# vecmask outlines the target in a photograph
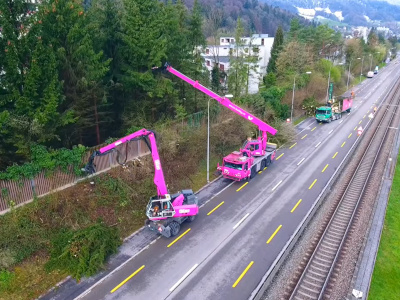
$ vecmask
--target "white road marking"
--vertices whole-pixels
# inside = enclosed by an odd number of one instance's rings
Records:
[[[249,216],[249,213],[248,213],[233,227],[233,231],[234,230]]]
[[[320,141],[315,147],[315,148],[319,146],[321,143]]]
[[[272,189],[273,192],[282,182],[282,180],[278,182]]]
[[[331,134],[333,132],[333,128],[332,130],[327,134]]]
[[[304,158],[296,165],[298,166],[306,159]]]
[[[344,121],[342,120],[338,123],[340,124]]]
[[[179,281],[169,289],[170,292],[174,291],[192,272],[198,267],[198,264],[195,264]]]

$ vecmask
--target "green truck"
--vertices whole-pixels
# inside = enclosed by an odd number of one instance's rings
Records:
[[[343,112],[350,112],[352,107],[353,101],[353,99],[349,98],[339,98],[338,100],[334,101],[330,101],[327,106],[322,106],[317,108],[316,111],[316,121],[319,122],[326,122],[330,123],[331,121],[336,120],[341,118]]]

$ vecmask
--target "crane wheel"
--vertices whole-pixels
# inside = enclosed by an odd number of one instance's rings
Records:
[[[180,224],[178,222],[174,221],[169,224],[169,225],[171,232],[171,236],[175,236],[179,233],[180,229]]]
[[[197,215],[192,215],[194,216],[190,216],[185,220],[189,223],[190,223],[195,220],[196,216]]]

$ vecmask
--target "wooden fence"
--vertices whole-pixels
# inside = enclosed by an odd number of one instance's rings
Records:
[[[30,202],[36,197],[41,197],[50,193],[64,189],[73,185],[85,177],[75,175],[71,167],[67,172],[59,171],[53,172],[50,176],[46,176],[45,172],[40,173],[32,179],[26,179],[19,181],[12,181],[0,180],[0,215],[8,212],[10,208],[20,206]],[[143,139],[120,145],[117,148],[118,151],[114,151],[107,155],[95,157],[94,161],[97,173],[103,172],[118,165],[118,162],[130,161],[135,158],[149,154],[149,150]],[[86,164],[93,148],[82,157],[83,164]]]

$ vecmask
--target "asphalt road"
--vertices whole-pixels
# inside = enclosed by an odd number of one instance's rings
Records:
[[[318,124],[313,120],[309,120],[300,125],[296,143],[278,150],[277,159],[271,166],[248,183],[233,183],[201,208],[198,218],[192,223],[183,224],[181,231],[182,236],[177,239],[160,238],[146,249],[80,298],[89,299],[247,299],[259,282],[310,208],[357,137],[357,127],[366,125],[375,102],[382,100],[388,91],[389,87],[400,74],[400,68],[393,62],[375,77],[364,81],[362,85],[356,88],[356,98],[352,112],[329,124]]]

